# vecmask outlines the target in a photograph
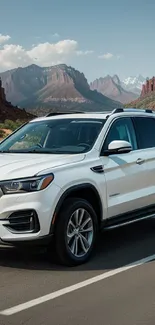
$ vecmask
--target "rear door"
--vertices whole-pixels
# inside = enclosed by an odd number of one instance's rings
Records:
[[[142,154],[145,160],[145,163],[147,171],[147,177],[145,185],[145,191],[146,199],[145,197],[146,206],[149,205],[155,205],[155,118],[151,117],[147,116],[149,117],[134,117],[135,130],[136,132],[139,151],[140,152],[142,152]]]
[[[108,217],[118,216],[118,215],[127,213],[131,211],[136,210],[146,205],[146,200],[145,196],[146,194],[145,190],[147,179],[146,167],[145,154],[143,150],[138,150],[137,141],[133,124],[131,117],[121,117],[112,122],[108,133],[102,148],[102,162],[104,166],[104,171],[106,180],[107,190],[107,195]],[[129,153],[113,154],[107,157],[104,156],[104,150],[108,149],[108,144],[114,140],[124,140],[130,142],[134,150]]]

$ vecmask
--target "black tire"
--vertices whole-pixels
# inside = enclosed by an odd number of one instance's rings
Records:
[[[56,226],[55,233],[55,245],[57,257],[59,262],[64,265],[69,266],[76,266],[85,263],[90,257],[93,251],[96,241],[96,239],[98,231],[98,221],[97,216],[93,208],[90,204],[90,203],[83,199],[77,198],[68,198],[70,199],[66,199],[57,217],[58,219]],[[73,255],[71,251],[68,247],[67,240],[67,227],[70,219],[72,215],[77,209],[83,209],[87,211],[85,212],[88,212],[92,222],[93,226],[93,237],[91,245],[87,253],[83,256],[77,257]]]

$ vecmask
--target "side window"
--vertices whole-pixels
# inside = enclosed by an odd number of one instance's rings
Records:
[[[148,148],[155,147],[155,119],[150,117],[136,117],[134,118],[135,124],[135,128],[137,136],[138,146],[139,149],[143,149]]]
[[[105,140],[102,151],[107,150],[110,143],[111,142],[115,140],[121,140],[128,141],[132,146],[133,150],[136,150],[137,148],[137,144],[136,137],[132,121],[130,118],[120,118],[116,120],[115,120],[111,127]]]

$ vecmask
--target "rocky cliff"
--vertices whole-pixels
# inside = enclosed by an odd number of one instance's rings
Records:
[[[116,107],[121,106],[120,103],[107,97],[100,93],[90,90],[90,87],[84,74],[73,68],[64,64],[43,68],[36,65],[31,65],[25,68],[20,68],[8,71],[0,74],[6,92],[6,96],[13,104],[18,105],[34,112],[35,114],[40,115],[47,113],[52,110],[73,110],[100,111],[104,110],[109,111]]]
[[[140,96],[137,100],[134,101],[129,103],[128,106],[129,107],[133,107],[146,109],[146,108],[150,109],[155,110],[155,77],[154,77],[150,79],[146,79],[146,81],[142,86],[142,90]]]
[[[148,79],[147,78],[146,83],[142,85],[141,97],[143,97],[152,93],[153,92],[155,92],[155,77],[154,77],[150,79]]]
[[[18,120],[26,121],[32,119],[33,117],[34,116],[28,113],[24,110],[19,109],[18,107],[14,107],[11,103],[6,100],[5,92],[3,87],[2,86],[2,82],[0,78],[0,122],[4,122],[7,119],[15,121]]]
[[[121,82],[118,76],[116,75],[115,74],[112,78],[110,75],[105,76],[107,77],[102,78],[102,77],[93,81],[90,85],[90,87],[92,90],[96,90],[106,96],[114,100],[119,101],[124,104],[129,102],[137,98],[139,96],[135,94],[124,89],[123,88],[121,84]]]

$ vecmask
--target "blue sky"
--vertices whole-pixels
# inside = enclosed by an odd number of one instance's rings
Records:
[[[154,30],[155,0],[142,1],[138,0],[112,0],[110,1],[100,0],[91,1],[85,0],[8,0],[0,0],[0,32],[1,36],[10,36],[10,39],[0,44],[0,70],[2,71],[17,65],[25,65],[30,63],[31,59],[36,60],[36,64],[44,65],[62,62],[62,60],[66,63],[73,66],[83,72],[89,81],[101,76],[118,74],[121,79],[133,75],[141,74],[145,77],[155,75],[155,54]],[[76,41],[71,43],[61,43],[55,46],[58,43],[65,40]],[[46,46],[38,47],[39,43],[43,44],[46,43]],[[62,46],[64,50],[58,50]]]

